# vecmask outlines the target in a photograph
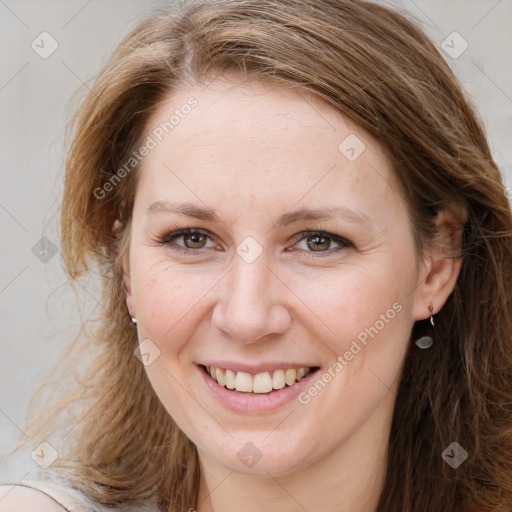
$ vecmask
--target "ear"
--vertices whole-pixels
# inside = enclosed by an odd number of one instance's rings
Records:
[[[123,252],[121,265],[123,277],[123,285],[126,297],[126,303],[129,313],[132,317],[136,317],[136,315],[134,303],[131,286],[130,272],[129,259],[129,253],[127,248],[122,247]],[[112,231],[117,237],[121,230],[122,225],[120,221],[116,220],[113,225]]]
[[[130,316],[131,316],[136,318],[136,314],[134,300],[132,293],[131,286],[130,274],[129,269],[129,260],[127,252],[123,256],[122,268],[123,270],[123,280],[124,288],[126,296],[126,303]]]
[[[448,210],[440,210],[435,217],[435,223],[437,230],[437,235],[429,248],[426,249],[422,264],[422,269],[415,295],[413,314],[415,320],[422,320],[430,317],[429,304],[433,305],[433,314],[439,313],[455,287],[462,263],[461,255],[463,224],[466,215],[459,211],[458,215]],[[461,216],[464,220],[460,220]]]

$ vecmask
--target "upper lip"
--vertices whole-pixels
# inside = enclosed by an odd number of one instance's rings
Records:
[[[315,368],[319,365],[313,365],[301,362],[300,363],[294,362],[274,362],[255,364],[249,364],[241,362],[215,360],[202,363],[198,363],[203,366],[223,368],[238,372],[239,371],[254,374],[266,372],[272,372],[276,370],[283,369]]]

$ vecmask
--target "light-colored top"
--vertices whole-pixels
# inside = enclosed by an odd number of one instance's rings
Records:
[[[22,480],[16,484],[4,483],[0,484],[3,488],[0,492],[0,500],[10,492],[9,487],[12,489],[13,486],[33,489],[42,493],[50,498],[67,512],[114,512],[118,510],[121,512],[158,512],[156,508],[149,506],[142,508],[138,507],[135,509],[134,507],[115,509],[108,507],[100,507],[91,500],[81,491],[57,483],[37,480]]]

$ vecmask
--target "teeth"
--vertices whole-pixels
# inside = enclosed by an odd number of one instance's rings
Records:
[[[251,392],[260,394],[264,393],[268,393],[274,389],[278,390],[283,388],[287,385],[292,386],[310,373],[312,369],[304,367],[297,369],[280,369],[275,371],[271,374],[270,372],[263,372],[255,375],[245,372],[237,372],[212,366],[205,368],[210,375],[218,384],[231,390],[235,390],[241,392]]]
[[[292,369],[287,369],[286,372],[285,381],[288,386],[292,386],[295,383],[296,379],[296,370]]]
[[[272,387],[275,389],[280,389],[284,388],[286,384],[285,379],[285,375],[284,370],[275,370],[273,374],[272,383]]]
[[[221,386],[225,386],[226,382],[225,381],[225,376],[221,369],[220,368],[216,368],[216,378],[218,382]]]
[[[243,392],[252,392],[253,384],[253,380],[251,374],[244,372],[237,372],[235,379],[235,390]],[[223,385],[220,382],[218,383]]]
[[[267,393],[271,391],[273,387],[273,382],[271,376],[267,371],[263,373],[259,373],[254,376],[253,381],[253,385],[252,385],[254,393]]]
[[[231,390],[235,389],[235,379],[236,375],[233,371],[229,370],[226,370],[225,375],[225,384],[227,388]]]

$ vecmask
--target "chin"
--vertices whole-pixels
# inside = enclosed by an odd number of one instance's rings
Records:
[[[302,441],[292,436],[290,432],[280,432],[276,434],[268,431],[263,432],[256,432],[238,433],[232,437],[228,436],[224,439],[218,441],[212,451],[213,444],[211,440],[205,442],[206,449],[200,449],[204,455],[230,471],[238,473],[256,476],[285,476],[307,466],[313,462],[315,458],[312,452],[314,445],[310,446],[312,437],[309,435],[309,441]]]

